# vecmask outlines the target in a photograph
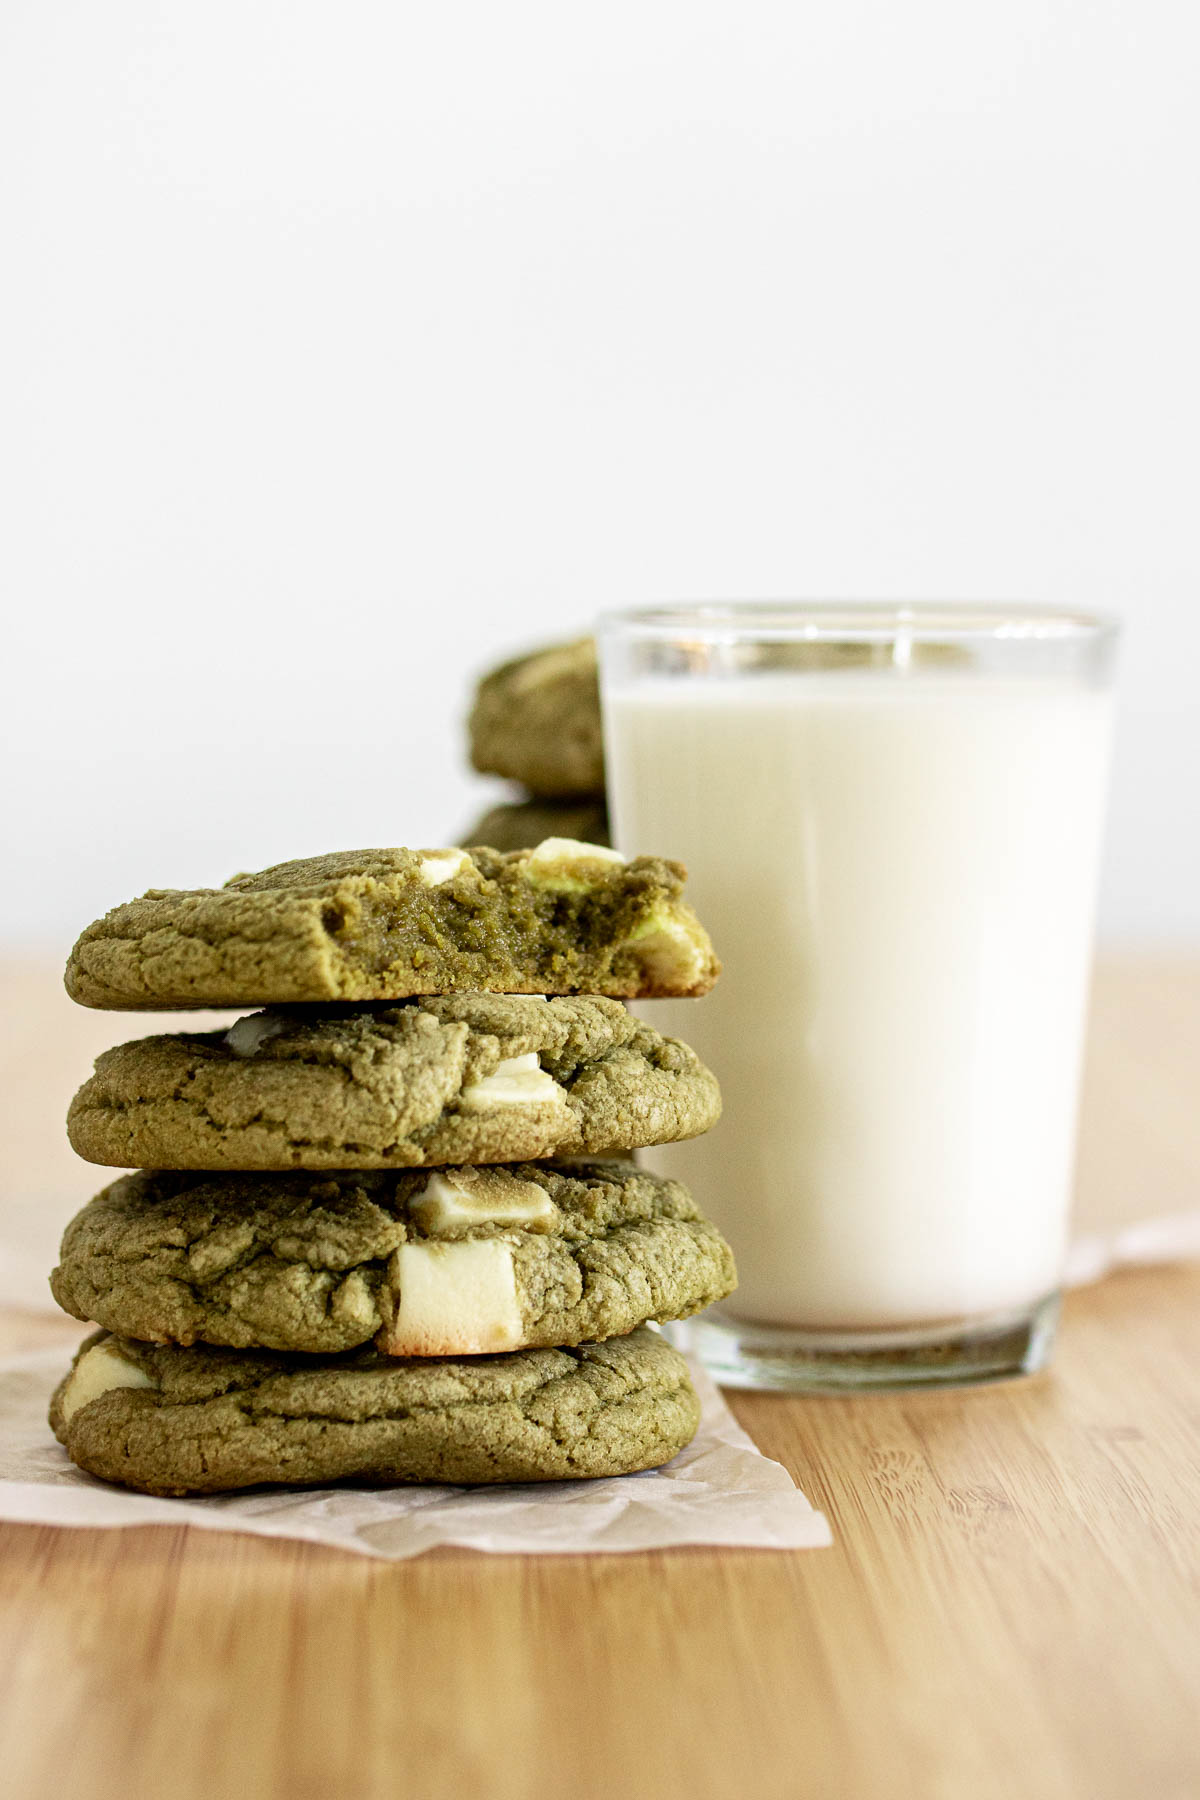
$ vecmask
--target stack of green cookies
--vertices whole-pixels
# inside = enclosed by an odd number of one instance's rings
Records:
[[[463,841],[509,850],[535,846],[547,837],[564,837],[608,845],[609,833],[595,640],[589,638],[544,648],[508,662],[485,675],[478,687],[468,722],[471,762],[479,772],[499,775],[522,786],[526,797],[494,806],[477,821]]]
[[[50,1421],[75,1462],[95,1475],[149,1492],[171,1494],[344,1479],[485,1483],[618,1474],[661,1465],[692,1438],[699,1412],[684,1362],[648,1322],[685,1317],[732,1290],[731,1252],[682,1186],[610,1157],[703,1132],[721,1110],[716,1081],[690,1049],[630,1015],[621,999],[704,994],[719,972],[707,935],[682,896],[683,869],[655,857],[625,861],[605,847],[553,839],[533,850],[384,850],[326,856],[236,877],[221,890],[150,891],[85,930],[68,962],[67,989],[80,1004],[121,1010],[262,1006],[222,1031],[151,1036],[107,1051],[69,1109],[70,1141],[87,1160],[134,1170],[109,1185],[68,1225],[51,1287],[66,1312],[99,1325],[54,1397]]]

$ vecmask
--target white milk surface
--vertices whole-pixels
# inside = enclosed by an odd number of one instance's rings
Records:
[[[1064,1247],[1110,727],[1110,696],[1075,683],[882,671],[649,681],[605,697],[609,780],[619,847],[677,857],[689,866],[689,892],[725,963],[716,991],[703,1001],[648,1002],[642,1010],[658,1029],[686,1038],[719,1074],[726,1109],[720,1126],[700,1140],[645,1153],[649,1167],[683,1178],[734,1245],[741,1285],[724,1310],[756,1322],[814,1329],[908,1327],[1020,1306],[1057,1287]]]

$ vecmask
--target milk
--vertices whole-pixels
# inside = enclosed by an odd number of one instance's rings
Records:
[[[683,1178],[735,1247],[741,1285],[724,1310],[744,1320],[816,1330],[907,1328],[1026,1306],[1057,1287],[1063,1255],[1110,726],[1109,695],[1065,680],[869,670],[647,680],[606,694],[606,748],[617,845],[679,858],[689,866],[689,892],[725,964],[710,998],[645,1006],[656,1028],[686,1038],[719,1074],[726,1108],[721,1124],[705,1138],[644,1153],[651,1169]]]

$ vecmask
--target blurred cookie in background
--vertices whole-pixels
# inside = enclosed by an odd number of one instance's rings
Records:
[[[507,662],[481,678],[468,721],[471,762],[477,770],[521,783],[537,798],[603,797],[604,773],[600,706],[595,642],[589,637],[564,645],[546,647]]]
[[[460,839],[462,846],[486,845],[503,852],[535,847],[546,839],[563,837],[606,846],[611,844],[607,808],[602,796],[557,802],[537,798],[498,804],[482,815]]]

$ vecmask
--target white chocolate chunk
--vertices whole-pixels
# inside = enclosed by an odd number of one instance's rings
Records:
[[[121,1388],[153,1388],[156,1384],[145,1371],[126,1357],[109,1341],[92,1347],[77,1363],[68,1381],[60,1404],[63,1420],[68,1423],[76,1412],[109,1391]]]
[[[423,856],[418,866],[418,875],[421,882],[428,887],[438,886],[453,878],[471,865],[471,859],[464,850],[453,849]]]
[[[491,1074],[466,1086],[460,1095],[460,1110],[483,1111],[505,1106],[522,1105],[566,1104],[566,1093],[549,1074],[541,1069],[536,1052],[502,1059]]]
[[[524,865],[524,877],[535,885],[552,891],[573,892],[585,891],[603,877],[608,868],[624,864],[625,858],[619,853],[607,847],[567,838],[553,837],[544,840],[531,851]]]
[[[490,1354],[518,1348],[526,1335],[517,1292],[512,1245],[494,1237],[445,1243],[427,1242],[401,1244],[392,1256],[389,1273],[399,1295],[397,1311],[383,1346],[392,1355]]]
[[[706,965],[706,944],[698,926],[689,926],[688,921],[653,914],[627,940],[630,945],[636,945],[646,973],[651,980],[665,984],[692,983],[703,975]]]
[[[609,864],[624,864],[625,858],[619,852],[609,847],[564,837],[552,837],[541,841],[531,852],[526,866],[527,870],[547,864],[564,865],[600,863]]]
[[[558,1219],[558,1208],[539,1184],[496,1170],[461,1169],[434,1172],[419,1196],[410,1203],[410,1210],[425,1230],[433,1234],[479,1223],[516,1224],[543,1230],[550,1229]]]
[[[257,1013],[238,1019],[225,1034],[224,1043],[238,1058],[252,1058],[263,1044],[286,1030],[286,1020],[266,1013]]]

